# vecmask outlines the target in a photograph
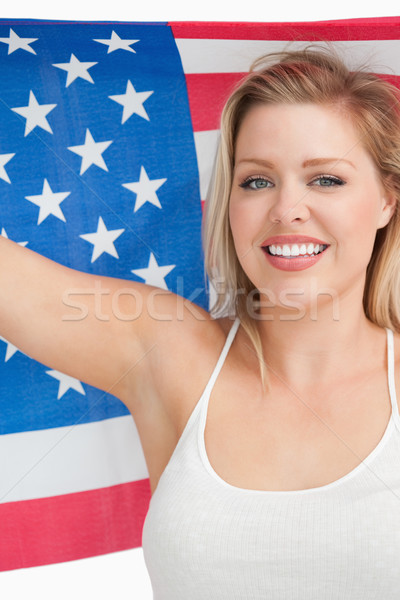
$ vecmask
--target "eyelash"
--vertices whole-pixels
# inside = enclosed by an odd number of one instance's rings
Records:
[[[329,175],[320,174],[309,183],[313,183],[322,179],[328,180],[334,183],[336,185],[322,186],[317,187],[330,187],[341,186],[345,184],[345,181],[335,176]],[[271,184],[271,182],[264,176],[250,176],[243,181],[239,186],[244,189],[250,189],[256,192],[256,189],[250,187],[250,183],[257,181],[264,181]],[[268,186],[264,188],[258,188],[261,189],[267,189]]]
[[[243,182],[239,184],[239,188],[240,187],[244,189],[253,189],[255,188],[250,188],[250,184],[253,182],[260,181],[264,181],[268,183],[271,183],[268,179],[263,176],[251,176],[246,178]],[[264,188],[259,188],[262,189],[266,189]]]
[[[337,186],[341,186],[345,184],[345,181],[335,176],[321,174],[314,178],[311,183],[312,183],[318,180],[323,179],[328,180],[332,182]],[[330,186],[326,186],[327,187],[332,187]],[[320,186],[320,187],[324,187],[324,186]]]

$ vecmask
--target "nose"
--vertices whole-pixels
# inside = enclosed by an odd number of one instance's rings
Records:
[[[272,223],[280,223],[287,225],[297,222],[306,222],[310,217],[310,212],[307,203],[307,190],[305,190],[303,186],[300,190],[294,186],[284,186],[275,190],[273,202],[269,212],[269,218]]]

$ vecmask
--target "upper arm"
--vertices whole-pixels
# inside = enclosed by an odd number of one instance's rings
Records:
[[[168,356],[171,340],[184,339],[186,330],[191,330],[196,323],[209,319],[208,313],[170,292],[135,282],[83,273],[63,266],[2,238],[0,252],[2,266],[0,270],[0,334],[31,357],[51,367],[113,394],[123,399],[128,396],[132,381],[147,377],[154,372],[154,365]]]

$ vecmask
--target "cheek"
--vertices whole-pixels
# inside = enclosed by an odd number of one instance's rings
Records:
[[[342,218],[336,220],[330,224],[330,229],[338,244],[337,250],[338,258],[351,256],[352,261],[366,267],[370,259],[375,241],[378,215],[377,210],[377,205],[373,202],[369,202],[364,196],[356,201],[352,197],[351,210],[342,213]]]
[[[230,226],[237,253],[247,252],[254,245],[260,243],[264,223],[265,230],[265,216],[262,212],[262,206],[258,203],[248,201],[244,200],[236,201],[232,199],[229,206],[229,218]]]
[[[376,236],[378,215],[376,206],[374,203],[364,202],[359,202],[354,211],[351,221],[351,228],[349,224],[346,228],[350,238],[354,240],[354,244],[356,248],[361,246],[366,247],[371,247],[371,251]]]

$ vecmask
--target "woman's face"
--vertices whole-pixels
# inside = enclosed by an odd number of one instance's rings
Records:
[[[394,210],[393,201],[387,197],[372,159],[365,149],[350,120],[332,109],[312,104],[279,105],[257,105],[250,110],[244,119],[237,138],[233,181],[230,199],[229,218],[237,256],[246,274],[258,290],[265,291],[271,303],[286,308],[296,301],[307,309],[315,294],[326,288],[339,297],[353,292],[362,297],[367,266],[371,256],[377,229],[387,225]]]

